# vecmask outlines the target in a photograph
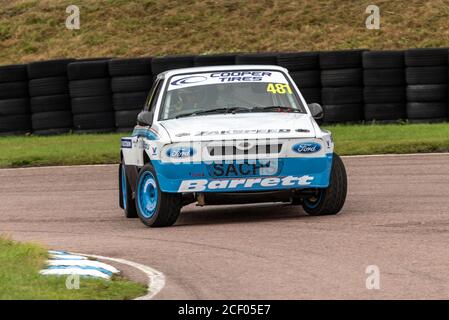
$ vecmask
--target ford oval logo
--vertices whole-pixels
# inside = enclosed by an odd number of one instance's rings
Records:
[[[195,150],[191,147],[172,147],[174,148],[169,148],[166,153],[168,157],[175,158],[184,158],[193,156],[195,154]]]
[[[305,143],[301,143],[295,144],[292,148],[293,151],[297,153],[313,153],[317,152],[321,150],[321,145],[317,143],[309,142]]]

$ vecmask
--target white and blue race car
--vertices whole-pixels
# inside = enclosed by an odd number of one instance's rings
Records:
[[[145,225],[153,227],[169,226],[175,223],[183,206],[195,202],[200,206],[207,205],[270,202],[288,202],[299,205],[310,215],[330,215],[339,213],[345,201],[347,189],[347,178],[342,160],[333,152],[334,146],[331,134],[317,125],[324,115],[321,106],[315,103],[308,105],[285,68],[268,65],[234,65],[226,66],[187,68],[167,71],[158,75],[143,110],[137,117],[137,124],[131,136],[121,138],[121,163],[119,169],[119,180],[120,206],[128,217],[139,217]]]

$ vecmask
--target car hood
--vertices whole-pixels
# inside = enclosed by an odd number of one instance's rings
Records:
[[[281,138],[312,138],[316,136],[310,115],[301,113],[269,112],[265,113],[244,113],[195,116],[161,121],[158,123],[165,128],[169,135],[172,142],[201,141],[237,139],[258,139]]]

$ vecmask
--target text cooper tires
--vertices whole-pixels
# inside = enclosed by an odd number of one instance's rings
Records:
[[[342,208],[346,199],[347,189],[347,178],[344,165],[340,157],[334,153],[333,158],[330,181],[328,188],[322,189],[317,189],[317,194],[314,196],[303,201],[303,209],[310,215],[336,215]]]
[[[144,224],[150,227],[164,227],[173,225],[176,221],[180,213],[181,205],[181,194],[175,193],[165,193],[160,190],[155,171],[151,164],[146,164],[140,171],[137,181],[136,194],[136,208],[139,217]]]

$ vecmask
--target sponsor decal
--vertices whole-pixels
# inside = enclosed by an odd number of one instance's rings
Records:
[[[218,135],[223,135],[244,134],[258,134],[279,133],[288,133],[292,130],[288,129],[237,129],[237,130],[207,131],[202,131],[195,134],[195,136],[199,136]]]
[[[321,150],[321,145],[317,143],[311,142],[307,142],[305,143],[300,143],[293,145],[292,150],[297,153],[313,153],[317,152]]]
[[[207,77],[203,76],[186,76],[188,77],[184,77],[171,82],[170,84],[175,86],[182,85],[192,84],[202,82],[207,80]]]
[[[258,161],[249,163],[247,162],[237,163],[214,163],[207,166],[208,172],[210,176],[215,177],[230,177],[249,176],[272,175],[276,175],[280,170],[281,165],[279,161],[264,161],[262,162]]]
[[[305,186],[310,185],[314,178],[313,176],[306,175],[298,177],[294,176],[278,177],[254,178],[230,179],[220,179],[210,180],[206,179],[184,180],[181,183],[177,192],[200,192],[208,190],[210,191],[231,190],[242,190],[254,188],[275,188],[281,186],[289,186],[293,187],[298,186]]]
[[[265,77],[269,77],[273,74],[271,72],[259,71],[232,71],[228,72],[221,72],[213,73],[209,76],[212,78],[218,78],[220,82],[237,82],[241,81],[245,82],[258,81],[262,81],[264,76]]]
[[[121,148],[132,148],[132,140],[130,139],[123,139],[122,137],[121,142]]]
[[[195,154],[195,150],[191,147],[171,147],[173,148],[169,148],[166,153],[167,156],[173,158],[184,158],[193,156]]]

